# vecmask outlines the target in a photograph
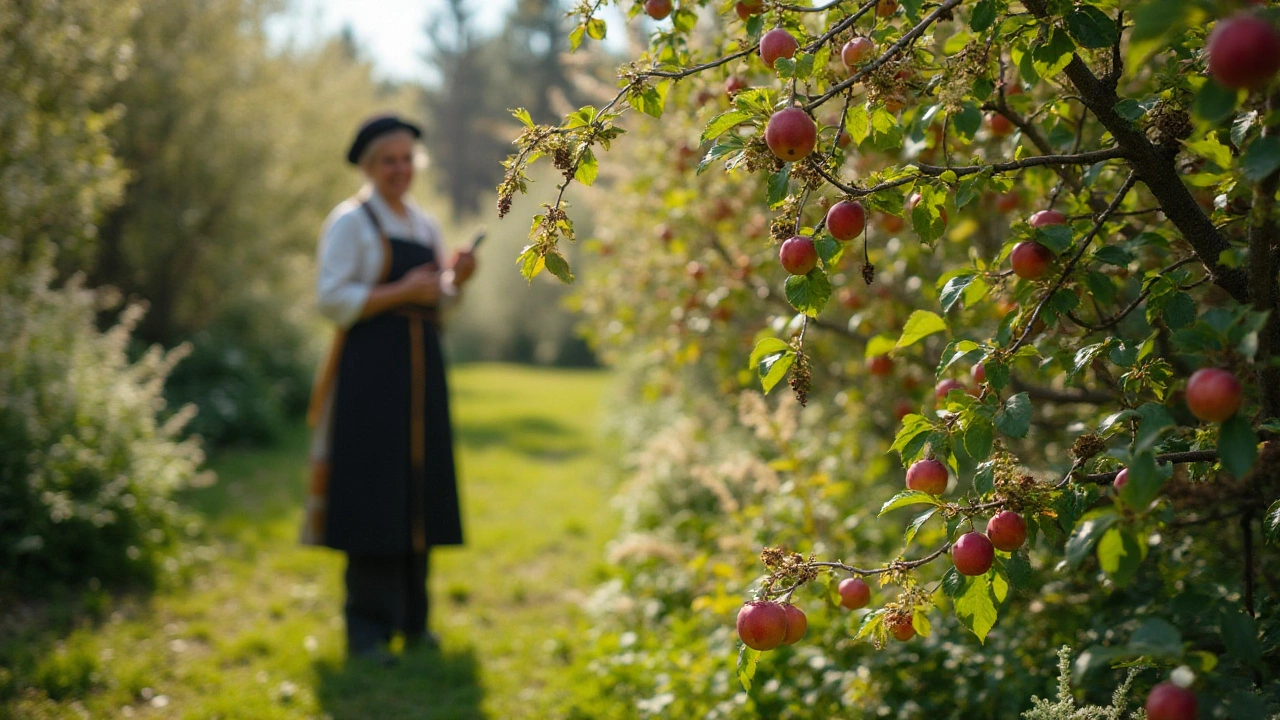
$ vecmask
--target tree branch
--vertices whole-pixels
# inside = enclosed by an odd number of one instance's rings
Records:
[[[1194,451],[1171,453],[1155,456],[1158,464],[1181,464],[1212,461],[1218,459],[1218,454],[1216,450],[1208,451]],[[1112,485],[1120,470],[1088,475],[1078,479],[1083,483],[1092,483],[1100,485]]]

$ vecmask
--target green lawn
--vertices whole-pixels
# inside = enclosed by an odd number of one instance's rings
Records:
[[[432,627],[444,637],[441,652],[412,652],[391,670],[345,661],[340,590],[341,556],[333,551],[300,547],[295,541],[304,486],[305,429],[295,427],[277,449],[225,452],[213,462],[218,484],[190,494],[189,503],[208,519],[206,532],[186,549],[201,558],[195,578],[180,587],[140,598],[97,598],[96,621],[67,616],[68,608],[85,609],[84,603],[54,603],[23,622],[11,617],[0,650],[0,676],[21,693],[0,714],[20,718],[139,717],[212,718],[545,718],[558,716],[558,701],[571,693],[568,674],[574,635],[583,622],[577,603],[602,576],[602,550],[616,523],[608,508],[607,451],[599,434],[606,375],[598,372],[537,370],[500,365],[458,368],[451,375],[468,545],[432,553]]]

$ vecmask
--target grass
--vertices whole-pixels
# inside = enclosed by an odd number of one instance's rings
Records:
[[[279,448],[225,452],[212,463],[220,482],[185,498],[207,520],[207,529],[183,550],[198,558],[192,579],[148,596],[114,597],[101,593],[55,602],[11,621],[0,646],[0,685],[14,695],[0,711],[0,718],[139,717],[192,718],[363,718],[492,719],[557,717],[561,701],[572,694],[568,672],[574,635],[583,625],[577,602],[602,575],[602,548],[616,525],[607,507],[606,454],[597,431],[606,376],[600,372],[539,370],[501,366],[470,366],[451,373],[468,545],[432,552],[432,626],[443,638],[441,650],[406,653],[390,670],[345,658],[341,606],[341,554],[296,544],[304,485],[305,427],[293,428]]]

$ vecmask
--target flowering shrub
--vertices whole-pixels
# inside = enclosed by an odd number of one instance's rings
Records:
[[[50,583],[80,584],[94,577],[103,582],[152,580],[189,519],[172,498],[173,492],[205,477],[198,470],[204,458],[197,440],[176,440],[194,408],[167,413],[162,397],[163,381],[184,352],[153,349],[132,363],[126,353],[131,330],[142,312],[136,307],[126,308],[114,328],[100,333],[95,326],[96,314],[112,306],[108,295],[84,288],[76,278],[61,288],[52,287],[48,267],[15,273],[11,250],[0,246],[0,588],[37,595]]]

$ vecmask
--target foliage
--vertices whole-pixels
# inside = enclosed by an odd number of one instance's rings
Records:
[[[1113,696],[1111,706],[1106,708],[1094,706],[1078,707],[1072,693],[1070,662],[1070,647],[1064,646],[1058,652],[1058,690],[1055,703],[1036,697],[1032,698],[1033,708],[1021,714],[1024,720],[1123,720],[1128,704],[1128,691],[1139,669],[1131,668],[1125,680],[1117,689]],[[1130,717],[1136,720],[1141,720],[1146,716],[1140,711],[1133,711]]]
[[[601,692],[630,692],[674,715],[832,716],[838,703],[894,709],[902,716],[1010,717],[1047,686],[1053,649],[1065,642],[1084,648],[1080,678],[1090,696],[1107,697],[1099,668],[1137,662],[1194,667],[1209,712],[1258,717],[1280,704],[1274,626],[1275,546],[1260,543],[1256,520],[1280,495],[1274,443],[1280,388],[1273,357],[1280,331],[1275,305],[1276,175],[1268,94],[1228,92],[1203,76],[1206,20],[1233,11],[1208,2],[1066,2],[940,1],[909,1],[883,17],[872,2],[835,2],[809,8],[767,2],[767,13],[737,20],[731,3],[687,2],[651,32],[649,48],[622,70],[615,99],[570,113],[558,126],[525,121],[500,191],[506,198],[526,189],[530,164],[548,157],[565,180],[534,219],[521,270],[572,279],[561,241],[576,236],[564,199],[572,181],[599,188],[611,144],[627,171],[622,185],[582,192],[617,209],[598,231],[603,269],[582,294],[593,336],[610,355],[644,354],[639,400],[687,396],[664,418],[686,417],[679,452],[635,444],[637,455],[658,455],[632,504],[668,503],[651,526],[632,528],[673,545],[641,567],[622,566],[623,586],[635,604],[601,633]],[[810,638],[793,647],[742,659],[742,694],[731,672],[733,612],[749,597],[790,598],[811,614]],[[806,409],[787,438],[756,446],[734,435],[721,404],[757,381],[771,388],[784,378]],[[1001,509],[1017,510],[1028,522],[1029,543],[972,579],[948,569],[950,542]],[[1183,404],[1187,376],[1206,365],[1226,368],[1244,384],[1244,407],[1224,423],[1199,422]],[[760,137],[772,113],[794,104],[817,119],[818,151],[793,163],[775,158]],[[925,456],[942,460],[955,480],[942,498],[901,494],[902,468]],[[871,610],[840,621],[829,588],[847,574],[879,579],[884,587]],[[824,231],[825,208],[840,199],[859,199],[873,218],[863,238],[841,244]],[[795,234],[813,236],[822,262],[806,276],[787,277],[775,263],[778,243]],[[760,31],[776,25],[797,35],[802,52],[769,70],[753,54]],[[1048,272],[1022,279],[1004,265],[1019,242],[1037,242],[1052,251]],[[722,463],[768,467],[779,475],[772,486],[734,485]],[[605,34],[598,3],[581,3],[571,44]],[[839,48],[856,34],[870,37],[877,50],[862,64],[842,66]],[[908,615],[920,638],[903,645],[888,638],[885,620]],[[986,375],[938,398],[931,387],[979,365]],[[1029,216],[1050,207],[1065,213],[1063,224],[1033,228]],[[890,357],[888,377],[869,374],[863,359]],[[662,120],[631,123],[627,137],[619,124],[630,109]],[[1010,669],[999,692],[988,690],[995,668]],[[1109,487],[1122,466],[1130,472],[1122,491]],[[636,626],[638,649],[617,642]]]
[[[142,311],[135,306],[124,310],[117,325],[102,334],[95,328],[96,313],[110,308],[104,294],[86,290],[78,278],[62,288],[52,288],[50,268],[19,273],[12,246],[0,250],[0,433],[0,588],[35,596],[48,591],[50,583],[82,586],[93,578],[100,582],[152,581],[191,520],[172,499],[175,492],[196,480],[203,457],[197,441],[176,439],[193,408],[166,414],[161,392],[164,380],[184,351],[153,348],[134,363],[127,359],[128,338]]]
[[[62,252],[64,263],[89,257],[99,213],[120,198],[127,175],[112,152],[108,134],[123,112],[106,98],[115,84],[127,77],[133,65],[133,47],[123,33],[138,4],[130,0],[107,3],[86,0],[59,2],[7,2],[0,9],[0,92],[0,137],[6,138],[0,150],[0,224],[5,236],[19,240],[19,255],[27,261],[47,257],[51,245]]]

